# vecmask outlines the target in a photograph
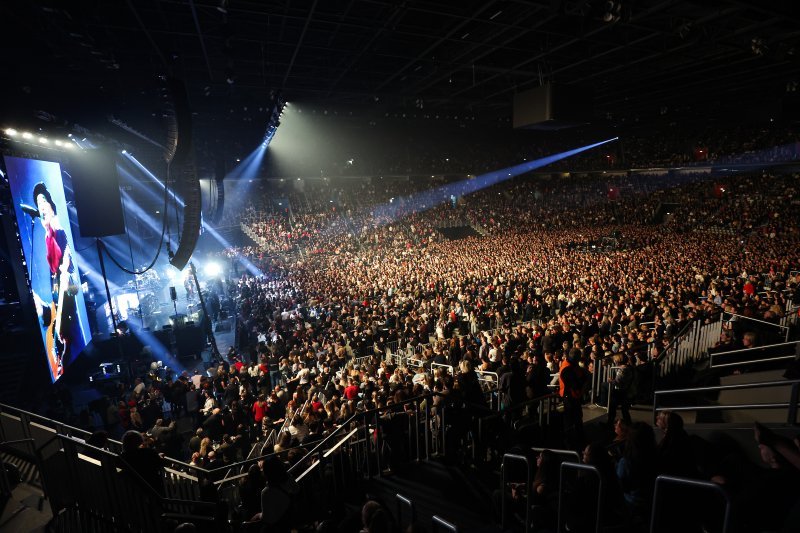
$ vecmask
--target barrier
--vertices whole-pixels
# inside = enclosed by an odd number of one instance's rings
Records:
[[[672,375],[703,357],[706,351],[710,348],[719,340],[723,323],[721,313],[718,318],[706,324],[700,319],[687,323],[681,331],[672,341],[655,359],[656,369],[654,373],[654,378]]]
[[[445,520],[437,515],[433,515],[432,517],[431,532],[434,533],[442,529],[449,531],[452,533],[458,533],[458,530],[457,526]]]
[[[788,342],[743,349],[720,352],[710,354],[709,368],[735,367],[745,366],[770,362],[795,359],[796,358],[795,351],[800,341]],[[745,358],[744,360],[725,363],[719,363],[720,359],[726,359],[732,356],[750,355],[768,351],[773,351],[773,348],[775,353],[780,353],[784,351],[790,351],[793,353],[786,355],[772,355],[765,357],[750,359]]]
[[[508,470],[507,463],[512,461],[524,463],[526,476],[525,493],[525,507],[526,511],[525,518],[525,525],[524,529],[525,533],[529,533],[530,529],[530,513],[531,509],[530,494],[532,487],[532,474],[530,460],[525,455],[511,454],[506,453],[503,457],[501,465],[501,526],[504,531],[508,530],[506,506],[507,498],[506,486],[508,485],[506,476]]]
[[[397,515],[398,525],[405,530],[409,526],[413,525],[416,519],[415,508],[412,500],[398,493],[396,494],[397,510]],[[408,524],[404,526],[403,517],[403,507],[408,508],[410,517]]]
[[[563,531],[566,524],[564,513],[562,513],[564,496],[565,491],[564,474],[566,470],[572,469],[591,473],[598,480],[598,486],[596,506],[595,527],[595,532],[600,533],[602,528],[602,508],[603,480],[598,470],[593,466],[575,462],[563,462],[560,467],[559,482],[559,492],[556,531]]]
[[[653,403],[653,419],[655,423],[658,412],[669,410],[674,411],[702,411],[768,409],[787,409],[787,424],[796,425],[797,421],[798,404],[800,400],[800,380],[785,380],[783,381],[773,381],[693,388],[655,391]],[[773,388],[791,386],[789,402],[776,403],[741,404],[725,405],[702,405],[665,407],[659,405],[660,398],[664,396],[728,390],[738,390],[760,388]]]
[[[676,477],[672,476],[661,475],[656,478],[653,499],[653,507],[651,512],[650,529],[650,533],[654,533],[657,531],[656,526],[659,522],[659,517],[661,512],[662,500],[659,496],[664,493],[662,487],[667,484],[673,484],[682,485],[686,487],[695,487],[710,491],[715,492],[723,498],[725,502],[725,508],[723,518],[721,533],[727,533],[729,530],[731,510],[731,501],[727,491],[721,486],[715,483],[693,479]]]

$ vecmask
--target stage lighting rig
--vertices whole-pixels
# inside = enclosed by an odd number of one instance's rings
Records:
[[[274,93],[272,105],[270,109],[266,131],[263,139],[262,146],[266,149],[280,124],[280,120],[284,108],[287,104],[279,90],[278,92]]]

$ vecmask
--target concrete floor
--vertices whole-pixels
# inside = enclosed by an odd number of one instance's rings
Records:
[[[53,518],[49,503],[43,499],[41,490],[21,482],[13,491],[11,499],[6,504],[0,517],[0,532],[31,533],[44,532],[47,524]]]

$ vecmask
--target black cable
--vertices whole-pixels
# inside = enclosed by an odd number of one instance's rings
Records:
[[[157,252],[151,263],[147,267],[140,271],[128,269],[121,264],[110,252],[103,241],[100,239],[97,240],[102,244],[102,249],[110,260],[122,271],[131,275],[140,275],[152,269],[159,257],[164,243],[164,238],[168,224],[168,217],[167,213],[168,203],[169,181],[168,178],[164,186],[164,211],[161,234]],[[168,166],[168,176],[169,174],[169,164]]]
[[[180,233],[181,223],[180,225],[179,205],[179,201],[176,190],[173,190],[173,197],[174,203],[173,201],[175,211],[176,227],[176,231]],[[180,180],[176,180],[176,182],[178,181]]]

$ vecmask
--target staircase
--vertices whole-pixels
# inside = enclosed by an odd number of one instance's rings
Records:
[[[370,498],[378,500],[395,515],[395,523],[403,527],[411,524],[408,508],[397,501],[398,494],[407,498],[413,502],[415,524],[426,529],[430,527],[433,517],[437,516],[457,527],[459,532],[499,532],[498,519],[493,509],[490,486],[485,486],[475,471],[462,467],[450,466],[435,460],[407,463],[401,469],[388,475],[370,480],[366,485],[366,491]],[[491,486],[499,488],[499,479]]]

